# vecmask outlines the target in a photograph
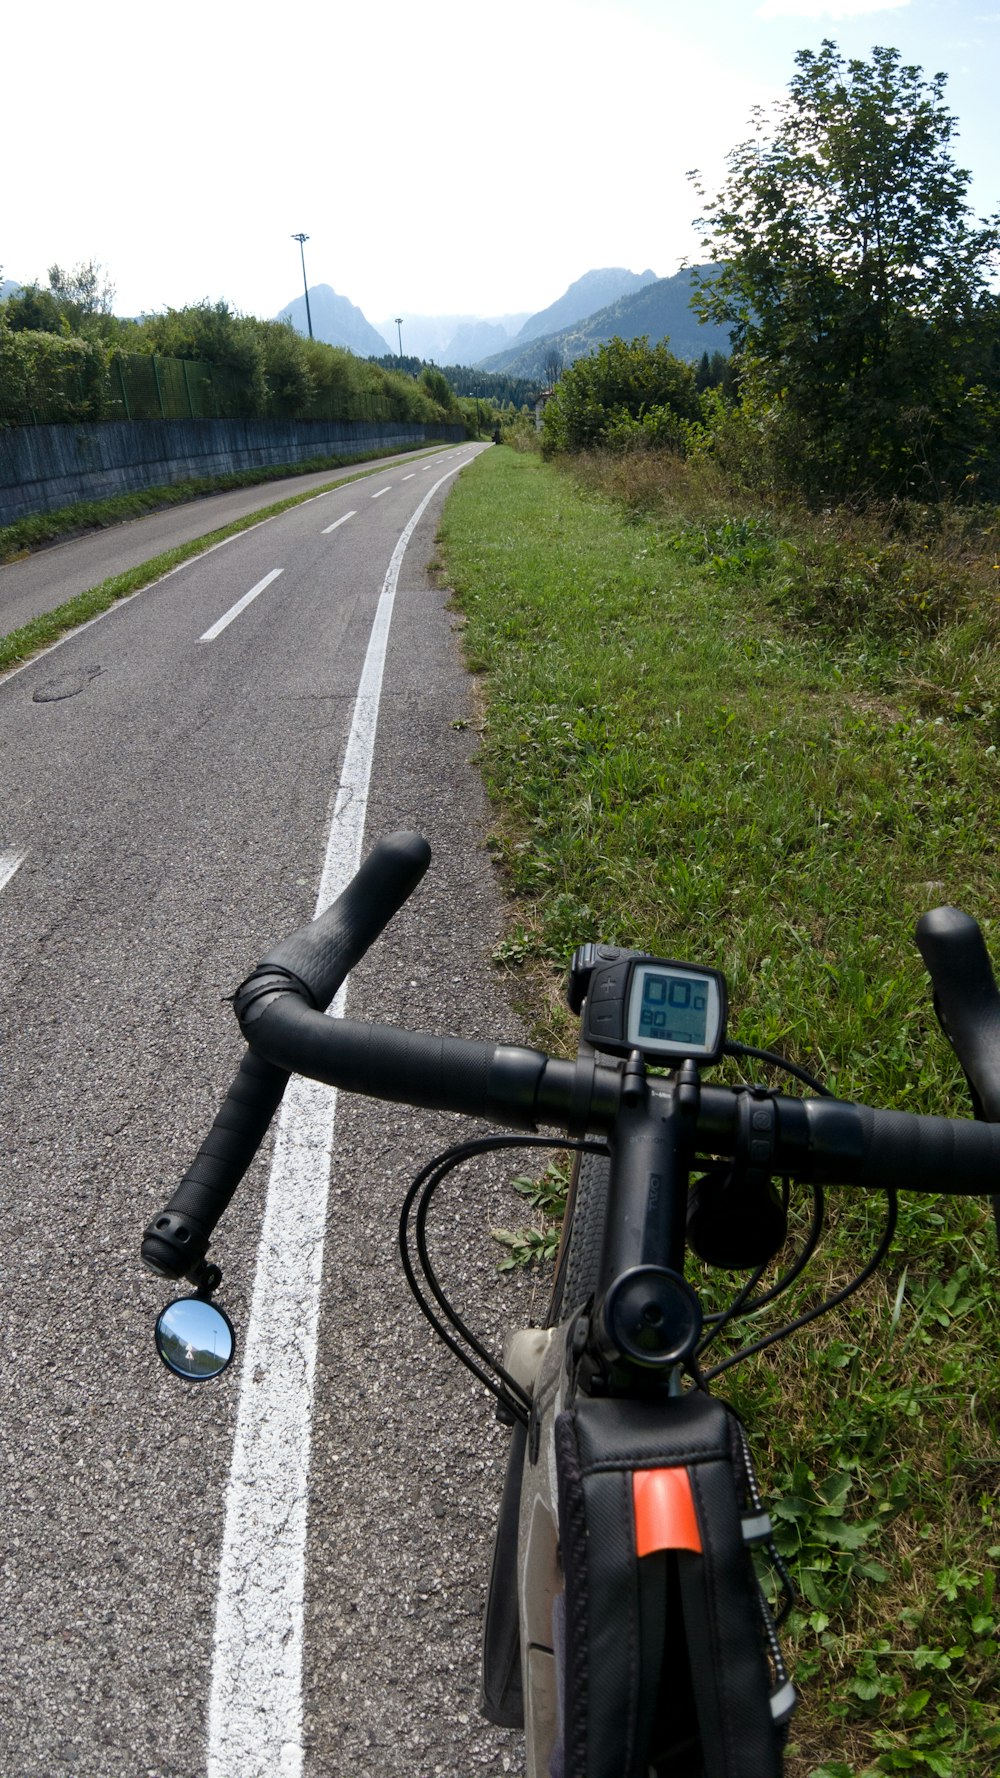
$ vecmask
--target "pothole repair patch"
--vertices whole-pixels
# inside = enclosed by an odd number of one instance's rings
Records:
[[[73,697],[86,689],[102,670],[98,664],[79,669],[70,670],[45,683],[34,690],[32,702],[58,701]]]

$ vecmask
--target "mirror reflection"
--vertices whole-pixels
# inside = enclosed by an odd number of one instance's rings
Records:
[[[234,1353],[235,1338],[232,1326],[222,1311],[203,1298],[189,1297],[169,1303],[161,1313],[156,1324],[156,1343],[160,1356],[169,1369],[186,1380],[207,1380],[218,1376],[228,1365]]]

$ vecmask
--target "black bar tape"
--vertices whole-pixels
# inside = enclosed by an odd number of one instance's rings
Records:
[[[429,843],[417,832],[397,832],[380,840],[341,895],[321,916],[280,943],[261,962],[256,973],[275,968],[290,972],[306,986],[317,1008],[325,1009],[355,963],[360,959],[413,892],[426,871],[431,857]]]
[[[203,1258],[212,1233],[265,1136],[289,1078],[288,1070],[275,1066],[248,1050],[207,1137],[167,1205],[145,1230],[141,1251],[144,1262],[162,1275],[179,1278],[189,1274]]]
[[[932,1191],[952,1195],[994,1195],[1000,1188],[1000,1127],[986,1123],[857,1107],[863,1131],[864,1159],[857,1183],[871,1187],[891,1185],[899,1190]]]
[[[301,998],[288,993],[249,1006],[243,1023],[244,1033],[259,1055],[344,1090],[424,1109],[452,1111],[523,1129],[535,1128],[539,1085],[549,1060],[543,1053],[530,1049],[399,1030],[390,1027],[329,1018],[307,1006]]]
[[[942,1024],[977,1099],[977,1109],[989,1122],[1000,1122],[1000,999],[990,961],[977,921],[954,907],[944,906],[923,915],[916,926],[916,940],[933,984],[936,1008]]]
[[[873,1189],[889,1186],[901,1190],[959,1195],[993,1195],[1000,1184],[1000,1127],[964,1119],[956,1120],[874,1108],[831,1099],[794,1099],[778,1096],[775,1101],[779,1121],[775,1172],[787,1171],[801,1180]]]

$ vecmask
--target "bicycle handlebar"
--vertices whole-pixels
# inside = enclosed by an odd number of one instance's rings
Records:
[[[165,1276],[199,1281],[210,1236],[265,1137],[288,1080],[290,1067],[270,1064],[249,1049],[201,1148],[171,1199],[143,1234],[142,1259],[152,1269]],[[430,847],[421,834],[400,831],[381,840],[335,902],[316,919],[280,944],[264,958],[240,991],[252,1001],[271,990],[306,996],[314,1009],[328,1006],[352,967],[362,957],[419,883],[430,862]]]
[[[517,1129],[534,1130],[540,1122],[573,1134],[611,1131],[623,1105],[624,1065],[587,1056],[566,1062],[522,1046],[477,1042],[329,1018],[320,1010],[424,875],[431,851],[420,835],[398,833],[378,845],[341,897],[325,914],[272,950],[236,993],[235,1008],[250,1049],[209,1136],[165,1211],[147,1228],[141,1252],[148,1265],[169,1276],[199,1279],[212,1230],[254,1155],[292,1071],[371,1097],[488,1119]],[[771,1171],[809,1182],[993,1196],[1000,1176],[1000,1125],[880,1110],[833,1099],[803,1099],[767,1093]],[[974,1060],[984,1087],[1000,1077],[1000,1002],[978,928],[955,910],[940,910],[922,919],[917,937],[939,992],[945,983],[948,1034],[978,1032]],[[694,1149],[701,1157],[732,1157],[746,1119],[737,1108],[755,1089],[700,1086]],[[944,977],[940,957],[963,956],[966,969]],[[963,983],[977,984],[971,1019],[963,1016]],[[670,1089],[652,1077],[648,1088],[654,1096]],[[983,960],[993,1001],[984,990]],[[966,928],[973,927],[981,956]]]
[[[978,922],[954,907],[944,906],[924,914],[917,923],[916,940],[932,981],[938,1017],[967,1076],[978,1114],[991,1122],[1000,1121],[1000,996]]]

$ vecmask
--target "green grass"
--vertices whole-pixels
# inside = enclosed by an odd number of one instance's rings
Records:
[[[442,528],[442,555],[463,616],[468,663],[483,676],[483,771],[496,808],[494,844],[512,894],[510,929],[497,961],[521,972],[543,1044],[572,1040],[558,1001],[559,974],[575,944],[594,936],[717,965],[729,976],[734,1036],[778,1049],[821,1073],[840,1094],[913,1110],[967,1112],[958,1068],[936,1026],[912,930],[924,908],[951,901],[976,914],[1000,957],[1000,772],[989,724],[922,707],[918,688],[949,643],[941,623],[925,639],[910,625],[904,645],[869,628],[838,636],[782,609],[781,554],[742,520],[693,549],[684,517],[645,518],[529,455],[486,452],[451,495]],[[726,1377],[727,1392],[746,1415],[777,1505],[781,1539],[796,1567],[803,1603],[794,1625],[797,1670],[807,1697],[796,1723],[788,1778],[903,1772],[984,1778],[1000,1766],[1000,1715],[995,1680],[999,1615],[992,1579],[1000,1549],[1000,1348],[995,1307],[998,1269],[990,1216],[983,1205],[926,1199],[904,1204],[893,1252],[879,1279],[833,1316]],[[884,1207],[845,1197],[834,1203],[829,1233],[790,1313],[850,1277],[877,1240]],[[702,1282],[708,1294],[729,1295],[725,1279]]]
[[[316,498],[330,489],[383,472],[378,467],[355,476],[339,477],[320,488],[312,489],[263,507],[211,532],[155,556],[146,562],[110,578],[0,638],[0,672],[24,662],[68,632],[107,610],[115,603],[159,579],[186,561],[203,553],[213,546],[295,506]]]
[[[398,455],[409,449],[424,450],[422,446],[394,448],[352,456],[317,457],[304,462],[187,480],[99,500],[74,503],[56,511],[33,514],[0,529],[0,565],[20,558],[38,547],[91,530],[97,530],[214,493],[258,485],[299,475],[341,468],[379,456]]]

